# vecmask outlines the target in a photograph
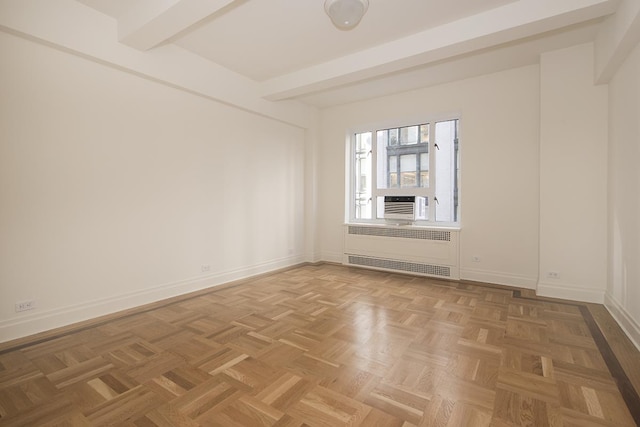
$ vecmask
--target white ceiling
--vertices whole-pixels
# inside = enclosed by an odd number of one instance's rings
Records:
[[[369,9],[358,27],[350,31],[336,30],[324,12],[324,0],[76,0],[81,3],[117,20],[120,42],[150,54],[169,45],[196,55],[255,83],[263,99],[271,101],[291,99],[320,107],[330,106],[492,72],[537,62],[541,52],[593,40],[603,19],[615,11],[618,0],[370,0]]]
[[[178,45],[195,53],[251,78],[260,81],[295,71],[403,37],[492,8],[515,0],[372,0],[366,16],[353,31],[339,31],[331,23],[325,13],[322,0],[254,0],[239,3],[236,7],[212,20],[208,20],[175,41]],[[233,43],[214,42],[233,39]],[[256,20],[255,17],[270,17]]]

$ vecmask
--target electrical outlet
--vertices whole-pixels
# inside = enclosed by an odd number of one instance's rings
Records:
[[[481,258],[478,256],[476,255],[472,257],[472,261],[477,263],[481,262]]]
[[[204,263],[201,267],[201,271],[203,272],[207,272],[210,271],[210,265],[206,264],[205,266]]]
[[[551,271],[547,272],[547,278],[552,279],[559,279],[560,277],[560,273],[555,271]]]
[[[35,309],[36,301],[34,300],[25,300],[27,301],[16,302],[15,305],[15,310],[16,312],[20,312]]]

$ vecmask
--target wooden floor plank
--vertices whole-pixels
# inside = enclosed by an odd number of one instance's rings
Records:
[[[413,426],[436,427],[459,426],[640,426],[640,355],[602,306],[536,297],[532,291],[470,282],[452,282],[323,264],[307,265],[170,300],[85,323],[3,345],[0,349],[0,425],[255,426]]]

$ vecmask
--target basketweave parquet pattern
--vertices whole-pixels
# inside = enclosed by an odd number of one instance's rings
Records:
[[[610,426],[620,427],[637,425],[595,341],[579,305],[523,298],[512,289],[442,281],[328,265],[300,267],[177,301],[0,353],[0,426],[26,425],[231,426]]]

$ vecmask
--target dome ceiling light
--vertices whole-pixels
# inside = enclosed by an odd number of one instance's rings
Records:
[[[341,30],[350,30],[356,27],[368,9],[369,4],[369,0],[325,0],[325,11],[335,26]]]

